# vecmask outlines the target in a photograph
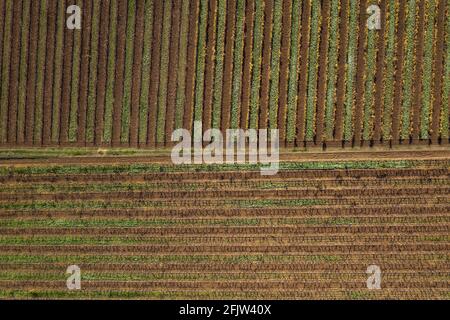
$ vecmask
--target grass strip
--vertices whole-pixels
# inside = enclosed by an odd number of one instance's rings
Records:
[[[416,20],[416,0],[409,0],[407,6],[406,36],[406,44],[405,61],[403,79],[403,93],[402,114],[401,139],[409,139],[411,131],[411,121],[410,117],[412,106],[412,100],[413,94],[412,89],[414,69],[414,41],[416,28],[415,24]]]
[[[7,138],[8,105],[9,93],[10,64],[11,50],[11,31],[12,15],[13,7],[12,0],[6,0],[5,7],[4,19],[3,42],[3,55],[1,69],[2,75],[1,79],[2,85],[1,85],[0,108],[0,142],[6,142]]]
[[[312,254],[290,255],[259,254],[239,255],[88,255],[44,255],[46,254],[38,255],[19,254],[17,255],[0,255],[0,263],[30,264],[31,263],[65,263],[73,261],[79,261],[79,263],[172,263],[205,263],[216,262],[228,264],[266,262],[282,262],[286,263],[293,262],[301,262],[308,261],[320,263],[321,262],[337,262],[342,261],[343,256]]]
[[[156,219],[146,220],[126,219],[116,220],[100,219],[56,219],[52,220],[48,218],[44,219],[24,220],[20,219],[0,221],[0,226],[7,228],[107,228],[131,228],[157,226],[157,227],[172,226],[270,226],[303,225],[330,226],[368,224],[377,225],[382,224],[389,225],[393,222],[386,222],[379,219],[367,221],[367,219],[355,217],[349,218],[332,217],[314,218],[304,218],[275,218],[263,219],[253,218],[207,219],[203,218],[187,219]],[[296,200],[276,201],[269,203],[247,203],[243,200],[235,201],[229,201],[222,205],[231,205],[237,207],[255,208],[270,207],[298,207],[322,205],[327,204],[318,200]],[[448,218],[442,217],[418,217],[413,219],[413,224],[423,224],[448,223]],[[411,223],[411,218],[398,218],[396,223]]]
[[[159,281],[163,280],[176,281],[216,281],[258,280],[285,280],[293,279],[294,275],[287,274],[283,272],[258,272],[257,274],[251,273],[191,273],[167,273],[163,272],[151,273],[145,273],[125,272],[121,273],[101,272],[87,272],[82,273],[82,279],[86,281]],[[64,271],[47,273],[43,272],[0,272],[0,280],[33,281],[53,280],[54,281],[64,281],[68,278]],[[350,273],[347,278],[354,277]]]
[[[251,84],[250,107],[250,113],[249,128],[254,129],[258,129],[258,118],[260,99],[261,77],[261,68],[263,45],[263,41],[264,33],[263,35],[264,25],[264,0],[256,0],[255,3],[254,38],[252,56],[252,75]]]
[[[18,120],[17,125],[18,141],[19,143],[24,141],[25,122],[26,93],[26,88],[28,73],[28,46],[30,19],[30,4],[26,3],[23,3],[22,12],[21,38],[20,65],[19,73],[18,94],[18,114],[17,116]],[[62,59],[60,56],[59,62],[61,63]],[[55,66],[58,61],[59,60],[55,61]]]
[[[58,1],[58,14],[57,21],[56,38],[55,53],[54,76],[53,101],[53,106],[61,106],[62,92],[63,70],[64,30],[66,22],[65,18],[65,14],[66,8],[63,1]],[[60,118],[60,107],[53,107],[52,114],[51,137],[51,142],[59,142]]]
[[[133,75],[132,73],[133,69],[134,47],[135,22],[136,10],[136,0],[128,0],[128,9],[127,26],[126,33],[125,56],[125,65],[124,88],[123,100],[121,113],[121,142],[126,143],[129,141],[129,134],[131,102],[131,90]]]
[[[287,129],[286,140],[290,143],[294,142],[296,131],[297,109],[298,87],[298,74],[299,62],[300,40],[301,37],[300,32],[300,18],[302,14],[301,0],[294,0],[292,6],[292,16],[290,54],[288,86],[287,111]]]
[[[422,83],[423,89],[420,128],[420,139],[428,139],[430,131],[430,120],[432,108],[433,74],[433,53],[435,21],[436,9],[436,4],[435,0],[426,1],[426,24],[424,40],[425,42],[424,53],[425,51]]]
[[[332,0],[331,4],[330,27],[329,49],[328,56],[328,79],[326,95],[325,116],[325,131],[326,139],[333,140],[334,120],[335,110],[336,88],[337,74],[338,52],[339,18],[339,0]]]
[[[189,28],[189,0],[183,0],[181,12],[180,38],[179,51],[177,77],[177,87],[176,100],[175,123],[175,129],[182,128],[183,126],[183,121],[185,100],[186,78],[188,38]],[[220,14],[224,14],[223,12]]]
[[[331,224],[330,221],[341,222],[340,224],[346,224],[357,223],[358,218],[353,218],[351,223],[348,222],[349,219],[333,218],[315,219],[307,218],[280,218],[260,219],[256,218],[206,219],[202,218],[198,219],[154,219],[148,220],[126,219],[115,220],[101,219],[50,219],[19,220],[0,220],[0,226],[4,228],[93,228],[101,227],[122,228],[130,228],[156,226],[185,226],[189,225],[204,226],[259,226],[274,225]],[[232,200],[224,201],[222,205],[230,205],[243,208],[286,207],[300,207],[320,205],[324,205],[327,203],[323,200],[305,199],[299,199],[297,200]],[[67,209],[70,203],[60,204],[58,206],[46,208],[49,210],[58,209]],[[122,203],[116,208],[131,208]],[[431,219],[424,218],[428,223],[432,223]],[[101,203],[89,203],[95,206]],[[19,210],[30,210],[28,207]],[[419,223],[421,219],[416,222]]]
[[[23,175],[56,174],[58,175],[71,174],[117,174],[122,173],[133,174],[175,172],[203,172],[226,171],[234,171],[238,170],[249,171],[255,171],[260,169],[260,165],[256,164],[227,164],[177,165],[145,164],[131,164],[127,165],[112,165],[66,166],[32,167],[0,167],[0,176]],[[353,169],[370,169],[393,168],[410,168],[420,166],[424,162],[413,160],[397,160],[393,161],[355,161],[333,162],[290,162],[280,163],[280,170],[320,170]]]
[[[150,77],[152,42],[153,20],[153,0],[145,0],[145,5],[144,22],[145,20],[144,33],[143,51],[142,62],[141,85],[140,99],[139,118],[139,143],[146,143],[147,137],[148,111],[148,102],[150,82]]]
[[[382,130],[383,134],[383,138],[386,142],[392,138],[391,125],[392,127],[392,115],[394,95],[394,85],[395,67],[394,60],[395,62],[396,32],[396,0],[389,0],[389,7],[387,17],[388,24],[387,31],[386,62],[385,89],[385,99],[384,103],[385,109],[383,115],[383,126]]]
[[[34,122],[34,142],[40,143],[42,139],[43,106],[44,85],[45,75],[46,54],[47,30],[47,9],[48,5],[46,0],[42,0],[40,8],[39,25],[39,36],[37,58],[36,92],[36,98]]]
[[[110,28],[109,32],[108,51],[108,70],[107,74],[106,97],[105,103],[104,124],[103,141],[108,143],[111,142],[112,132],[112,114],[114,102],[115,71],[116,53],[117,26],[117,0],[111,0],[110,11],[110,22],[109,24]]]
[[[70,142],[75,142],[77,138],[78,125],[84,125],[78,123],[79,99],[79,80],[80,76],[81,46],[81,30],[77,30],[73,30],[74,34],[73,56],[72,69],[71,92],[70,112],[69,129],[69,134],[68,138]],[[81,9],[82,5],[81,0],[77,0],[77,4]]]
[[[160,71],[158,101],[157,121],[156,138],[157,143],[164,143],[165,125],[166,108],[167,96],[167,92],[169,65],[169,56],[170,44],[171,22],[171,1],[165,1],[164,6],[163,26],[162,31],[161,50]]]
[[[449,115],[450,93],[450,14],[447,15],[446,36],[446,51],[445,56],[446,54],[444,69],[443,95],[442,99],[443,103],[441,107],[441,124],[440,126],[442,139],[449,139]],[[450,7],[449,1],[447,1],[447,7]]]
[[[89,78],[88,97],[86,125],[86,142],[94,142],[94,127],[97,98],[97,82],[98,50],[100,16],[100,1],[93,1],[93,7],[91,29],[90,55]]]
[[[353,126],[352,121],[353,115],[355,91],[354,87],[355,83],[356,67],[356,54],[358,34],[358,14],[355,13],[358,12],[358,0],[350,0],[350,9],[349,11],[354,14],[350,14],[349,29],[348,49],[347,66],[347,72],[346,79],[347,77],[346,99],[345,103],[344,126],[344,140],[349,142],[352,138],[353,134]]]
[[[233,65],[232,86],[231,109],[231,113],[230,128],[238,128],[240,120],[240,111],[242,78],[243,56],[244,47],[245,7],[245,0],[237,0],[236,17],[235,31],[234,46]]]
[[[277,122],[278,115],[279,85],[280,59],[281,43],[282,17],[282,13],[283,7],[282,0],[275,0],[274,5],[272,33],[272,41],[270,69],[270,76],[269,99],[269,128],[274,129],[278,127]]]
[[[195,77],[195,94],[194,117],[194,121],[202,121],[203,105],[204,83],[205,64],[206,48],[206,34],[207,28],[208,6],[208,0],[200,0],[200,8],[198,28],[197,53],[197,59]]]
[[[306,141],[311,141],[314,139],[315,129],[315,117],[317,93],[318,64],[319,45],[320,37],[321,13],[321,6],[320,2],[312,1],[311,33],[310,38],[309,56],[308,79],[307,110],[306,108],[306,133],[305,137]]]
[[[371,139],[373,133],[374,105],[375,75],[376,71],[377,41],[378,30],[368,30],[367,39],[367,54],[366,65],[364,101],[363,136],[363,140],[368,141]]]

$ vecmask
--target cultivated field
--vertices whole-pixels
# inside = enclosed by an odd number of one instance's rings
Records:
[[[341,160],[330,160],[330,154],[283,154],[280,174],[271,177],[261,176],[258,168],[251,165],[206,165],[172,166],[163,156],[121,154],[99,157],[91,155],[64,157],[63,151],[26,153],[3,152],[0,177],[0,298],[265,298],[347,298],[351,299],[392,298],[449,299],[450,162],[448,151],[385,152],[357,153],[338,156]],[[71,291],[66,288],[66,268],[74,264],[81,268],[82,289]],[[382,290],[367,290],[367,266],[377,264],[382,270]]]
[[[0,4],[0,146],[69,146],[115,146],[152,147],[170,144],[170,136],[174,128],[191,129],[195,120],[203,121],[203,128],[279,128],[281,141],[291,146],[379,144],[448,143],[449,134],[450,46],[450,4],[448,0],[326,0],[320,1],[278,0],[40,0],[2,0]],[[82,30],[66,29],[66,6],[78,4],[82,10]],[[367,8],[375,3],[380,9],[380,30],[368,30],[367,21],[373,13],[367,13]]]
[[[450,0],[0,0],[0,299],[19,298],[272,299],[365,299],[384,298],[407,299],[450,299],[450,181],[449,116],[450,74]],[[280,171],[274,176],[262,176],[258,164],[173,165],[170,157],[171,135],[176,128],[191,130],[199,120],[204,131],[211,128],[280,129]],[[81,268],[81,290],[68,290],[66,269],[73,264]],[[368,289],[366,269],[373,264],[381,269],[381,289]],[[67,28],[68,6],[81,7],[81,30]]]

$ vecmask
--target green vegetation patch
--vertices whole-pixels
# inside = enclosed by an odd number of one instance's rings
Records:
[[[76,174],[119,174],[121,173],[134,174],[174,172],[204,172],[227,171],[255,171],[259,170],[261,165],[257,164],[240,164],[182,165],[146,164],[127,164],[123,165],[90,165],[84,166],[74,165],[60,166],[38,167],[0,167],[0,175],[6,176],[17,175],[24,175],[55,174],[59,175]],[[421,165],[423,161],[407,160],[397,160],[393,161],[354,161],[332,162],[291,162],[279,163],[280,170],[288,171],[317,169],[324,170],[347,169],[370,169],[393,168],[409,168]]]
[[[258,116],[260,101],[261,73],[262,54],[263,46],[263,41],[264,33],[263,35],[264,23],[264,4],[263,0],[255,0],[255,15],[253,35],[252,67],[252,73],[250,99],[250,111],[249,128],[256,129],[258,126]]]

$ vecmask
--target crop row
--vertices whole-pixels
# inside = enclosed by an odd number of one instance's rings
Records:
[[[77,144],[81,146],[127,146],[152,148],[170,144],[171,130],[182,127],[192,131],[194,121],[204,121],[204,128],[279,128],[283,143],[299,146],[332,142],[393,141],[407,143],[431,139],[432,143],[446,142],[448,135],[449,64],[448,59],[448,1],[411,0],[400,3],[392,0],[381,3],[364,0],[341,3],[337,1],[239,0],[202,0],[138,1],[110,0],[100,3],[90,0],[75,0],[82,10],[82,30],[64,29],[66,1],[40,0],[32,4],[27,1],[5,0],[1,11],[0,54],[1,61],[0,116],[0,143],[9,146]],[[367,6],[379,4],[382,25],[380,30],[367,29]]]
[[[421,186],[428,187],[432,186],[437,187],[449,186],[449,181],[445,178],[404,178],[384,180],[369,178],[367,179],[343,179],[339,180],[333,179],[317,181],[305,180],[277,181],[279,180],[263,182],[265,181],[208,182],[204,182],[200,185],[193,182],[171,182],[163,183],[138,182],[122,183],[106,182],[101,184],[97,183],[73,183],[55,182],[51,184],[26,182],[14,183],[4,183],[4,187],[0,190],[0,194],[17,193],[62,193],[110,192],[137,191],[163,191],[169,189],[173,191],[205,191],[228,190],[232,189],[237,190],[290,190],[294,189],[307,190],[333,190],[336,188],[343,190],[350,188],[356,191],[363,188],[394,187],[396,188],[407,187],[413,185],[417,187]]]

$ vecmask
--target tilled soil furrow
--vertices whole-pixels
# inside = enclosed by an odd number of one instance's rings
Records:
[[[225,195],[220,191],[154,191],[122,192],[110,192],[106,193],[102,192],[74,193],[69,194],[65,193],[35,193],[31,194],[23,193],[0,194],[0,202],[46,200],[56,201],[67,200],[89,200],[111,198],[118,200],[123,200],[170,199],[232,199],[274,199],[305,198],[319,198],[333,196],[337,198],[346,197],[375,197],[390,196],[388,197],[403,196],[434,195],[450,195],[450,187],[438,187],[404,188],[387,188],[361,189],[357,190],[349,189],[303,190],[305,189],[289,190],[228,190]]]
[[[116,272],[118,271],[130,273],[153,272],[160,272],[169,275],[176,273],[184,273],[192,272],[232,274],[242,272],[250,272],[254,275],[261,273],[277,272],[278,273],[289,272],[289,274],[296,272],[301,274],[330,273],[335,276],[338,273],[342,274],[349,273],[365,273],[366,265],[371,259],[369,258],[358,261],[351,261],[345,264],[338,262],[309,262],[281,263],[268,263],[264,262],[250,263],[243,262],[239,263],[225,263],[221,262],[199,263],[173,263],[169,262],[162,265],[158,263],[151,264],[147,263],[80,263],[79,267],[84,270],[91,272]],[[417,259],[409,261],[399,260],[386,262],[382,261],[378,262],[380,267],[384,270],[386,270],[385,275],[400,275],[404,274],[419,275],[441,275],[449,272],[448,265],[444,262],[429,261]],[[57,272],[61,277],[61,270],[65,270],[68,266],[64,263],[48,263],[32,264],[0,263],[0,267],[5,271],[26,272]]]
[[[389,234],[396,233],[435,233],[448,232],[448,225],[438,223],[421,225],[419,224],[412,225],[402,224],[380,225],[340,225],[316,226],[312,225],[290,226],[195,226],[175,227],[171,226],[167,227],[129,227],[125,228],[115,227],[102,228],[102,227],[75,227],[41,228],[37,227],[31,228],[0,228],[0,234],[23,235],[28,234],[32,235],[45,234],[61,235],[66,234],[89,235],[96,235],[100,234],[109,235],[153,235],[158,236],[170,234],[190,235],[233,234],[239,235],[248,234],[264,234],[268,235],[287,234],[311,234],[326,233],[330,234],[341,233],[385,233]]]
[[[330,243],[325,245],[301,245],[297,244],[291,245],[257,245],[253,246],[235,245],[207,245],[201,246],[179,245],[128,245],[124,246],[116,245],[91,245],[87,246],[73,245],[54,246],[40,245],[29,245],[25,246],[7,245],[2,246],[2,253],[38,254],[43,253],[64,253],[81,254],[90,253],[107,254],[116,253],[131,254],[129,253],[152,254],[187,253],[197,254],[238,253],[281,253],[285,254],[300,253],[343,253],[351,251],[356,253],[369,251],[382,253],[387,252],[448,252],[450,245],[449,243],[425,243],[403,244],[394,243],[356,244],[343,244],[339,245]]]
[[[164,181],[175,181],[179,182],[188,181],[218,180],[223,181],[235,181],[238,174],[240,180],[268,180],[267,176],[263,176],[257,171],[248,171],[238,172],[229,171],[227,172],[183,172],[161,173],[143,173],[139,175],[135,174],[120,173],[112,174],[68,174],[62,175],[55,174],[33,175],[16,175],[12,174],[0,176],[0,182],[45,182],[52,183],[58,181],[64,181],[77,182],[86,181],[90,182],[99,181]],[[342,179],[350,177],[355,179],[359,179],[369,177],[374,177],[380,179],[385,179],[401,175],[419,177],[448,177],[450,173],[449,169],[439,168],[430,168],[428,169],[359,169],[317,170],[281,171],[277,174],[277,178],[282,179],[312,179],[329,178]]]
[[[224,282],[212,281],[107,281],[95,281],[83,280],[83,290],[90,291],[94,291],[107,289],[112,290],[120,290],[129,289],[141,291],[154,290],[160,289],[161,290],[217,290],[230,291],[237,290],[242,292],[247,291],[283,290],[294,293],[297,290],[350,290],[354,289],[367,290],[365,281],[356,280],[343,282],[337,281],[284,281],[266,281],[262,282],[252,281],[228,281]],[[45,289],[47,290],[67,288],[65,280],[55,281],[16,281],[0,280],[0,289]],[[427,280],[417,281],[398,281],[384,281],[386,287],[393,289],[419,289],[425,287],[431,287],[435,289],[447,289],[448,285],[448,281],[431,281]]]
[[[330,206],[315,208],[298,207],[288,208],[184,208],[180,209],[168,208],[126,209],[66,209],[62,211],[34,210],[33,211],[17,210],[0,210],[0,217],[3,219],[9,219],[16,218],[27,219],[48,216],[54,218],[73,217],[77,216],[82,217],[103,217],[111,219],[121,219],[125,217],[140,218],[157,218],[161,217],[182,218],[206,216],[211,217],[271,217],[275,216],[282,217],[307,217],[311,216],[318,217],[338,215],[344,217],[359,215],[359,216],[370,215],[381,217],[393,215],[400,216],[425,216],[444,215],[448,210],[448,205],[428,205],[418,206],[414,204],[400,205],[393,207],[389,205],[380,205],[347,207],[337,206]],[[0,230],[0,234],[8,231],[4,230]],[[198,213],[201,209],[201,215]]]

